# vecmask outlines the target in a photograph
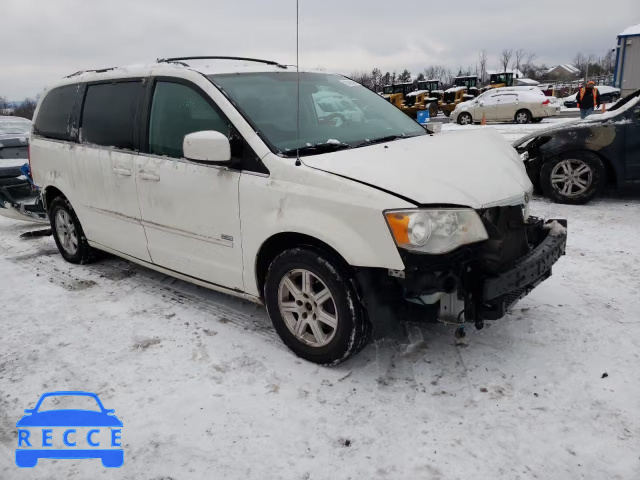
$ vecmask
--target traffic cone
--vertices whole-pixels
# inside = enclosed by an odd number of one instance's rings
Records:
[[[482,119],[481,121],[481,125],[486,125],[486,113],[483,113]]]

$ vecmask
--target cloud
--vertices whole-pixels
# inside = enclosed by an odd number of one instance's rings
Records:
[[[478,51],[485,47],[490,54],[490,67],[497,67],[497,57],[503,48],[524,48],[538,53],[537,61],[552,64],[569,62],[578,51],[600,55],[613,46],[617,34],[640,16],[640,6],[636,0],[566,2],[548,1],[527,2],[506,0],[428,2],[416,0],[399,1],[300,0],[300,62],[302,66],[346,73],[378,67],[385,71],[402,71],[405,67],[415,72],[436,63],[452,68],[475,66]],[[295,63],[295,0],[179,0],[2,0],[3,24],[0,34],[1,55],[0,94],[14,100],[38,94],[44,87],[67,74],[82,69],[155,61],[156,57],[211,54],[265,57],[291,64]]]

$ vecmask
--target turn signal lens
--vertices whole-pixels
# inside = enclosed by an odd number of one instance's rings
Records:
[[[481,219],[474,209],[425,209],[421,210],[391,211],[384,214],[397,246],[409,250],[432,254],[440,254],[450,252],[460,246],[486,240],[488,236]]]
[[[409,216],[399,213],[392,213],[394,212],[386,214],[387,222],[398,245],[405,244],[409,244],[408,230],[409,220]]]

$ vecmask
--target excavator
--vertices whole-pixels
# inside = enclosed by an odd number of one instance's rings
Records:
[[[404,83],[383,86],[383,97],[398,108],[402,109],[406,95],[415,90],[415,86],[414,82],[408,82]]]
[[[454,79],[454,86],[445,91],[443,95],[443,99],[440,108],[447,117],[450,116],[451,113],[459,103],[470,100],[478,96],[480,92],[478,85],[478,75],[470,75],[468,76],[459,76]]]
[[[437,116],[439,107],[438,102],[438,97],[433,96],[432,93],[438,91],[440,83],[439,80],[419,80],[417,83],[417,90],[410,92],[406,94],[402,108],[403,112],[414,119],[418,111],[429,109],[431,118]]]
[[[485,91],[491,89],[505,87],[510,87],[514,85],[514,76],[513,72],[501,72],[497,73],[490,74],[490,80],[489,85],[485,86],[482,91]]]

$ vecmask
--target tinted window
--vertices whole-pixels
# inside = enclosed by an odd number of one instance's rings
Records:
[[[90,85],[87,88],[82,117],[82,141],[93,144],[131,150],[135,149],[135,141],[134,143],[137,110],[139,102],[143,92],[143,84],[139,81],[126,82]]]
[[[45,137],[63,140],[69,140],[71,137],[71,123],[74,104],[76,97],[77,85],[68,85],[51,90],[46,96],[41,104],[35,124],[35,133]]]
[[[229,126],[227,121],[206,101],[204,97],[192,88],[182,84],[161,81],[156,84],[153,97],[149,129],[149,152],[153,154],[170,156],[179,158],[183,157],[183,142],[185,135],[198,131],[209,130],[215,130],[229,137]]]

